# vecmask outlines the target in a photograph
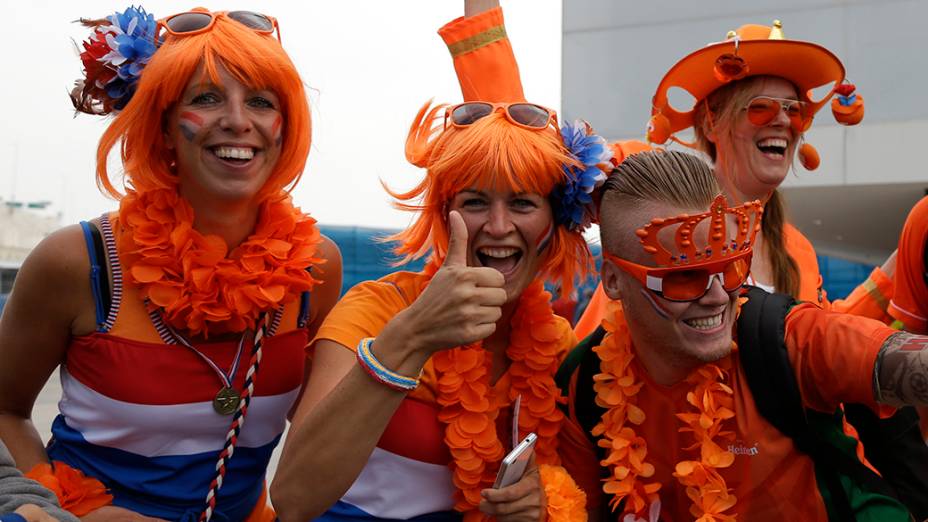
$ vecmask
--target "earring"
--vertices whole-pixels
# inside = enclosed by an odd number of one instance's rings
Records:
[[[813,171],[819,167],[821,160],[818,151],[811,144],[803,142],[798,151],[798,157],[801,165],[808,171]]]

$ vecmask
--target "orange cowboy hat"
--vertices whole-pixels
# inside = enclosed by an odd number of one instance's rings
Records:
[[[652,101],[652,115],[648,125],[648,142],[663,144],[669,139],[678,140],[672,135],[693,126],[694,107],[717,89],[730,82],[750,76],[768,75],[784,78],[797,86],[801,100],[808,104],[810,120],[831,98],[833,112],[838,123],[853,125],[863,119],[863,98],[854,93],[854,85],[845,83],[845,68],[839,59],[827,49],[815,43],[785,39],[780,21],[775,20],[772,27],[753,24],[744,25],[735,31],[730,31],[724,41],[710,44],[684,57],[669,70],[659,84]],[[682,112],[671,106],[668,99],[668,89],[679,87],[690,93],[695,99],[695,106]],[[812,90],[827,85],[834,85],[822,99],[814,99]]]

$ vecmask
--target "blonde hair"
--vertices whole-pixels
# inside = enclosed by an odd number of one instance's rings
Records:
[[[406,143],[406,157],[413,164],[426,169],[425,178],[409,192],[395,192],[385,187],[396,200],[396,208],[419,213],[412,225],[405,230],[388,238],[399,243],[393,251],[405,261],[429,255],[432,262],[440,263],[445,258],[448,242],[447,205],[454,195],[468,188],[537,193],[548,197],[556,185],[565,181],[564,165],[578,165],[564,146],[556,129],[532,130],[513,125],[500,112],[495,112],[464,128],[441,125],[445,105],[430,106],[427,102],[419,111],[411,126]],[[572,232],[562,225],[556,225],[539,273],[560,283],[566,295],[572,291],[575,278],[584,276],[591,270],[592,264],[587,243],[579,232]]]
[[[302,174],[310,147],[311,128],[310,113],[302,81],[293,63],[274,36],[261,34],[221,14],[213,14],[217,17],[211,30],[196,35],[175,37],[168,35],[145,67],[131,101],[116,116],[104,133],[98,145],[96,179],[101,190],[119,200],[123,195],[111,180],[107,167],[107,158],[117,143],[121,142],[120,153],[128,184],[139,191],[176,186],[178,179],[169,168],[174,157],[165,144],[163,125],[165,114],[178,101],[197,68],[202,64],[206,75],[216,84],[220,84],[218,69],[221,65],[238,81],[250,88],[272,90],[279,96],[284,124],[281,154],[271,175],[259,195],[263,199],[276,195],[285,187],[294,185]]]
[[[658,203],[684,209],[708,209],[720,191],[718,182],[708,164],[696,155],[684,152],[655,150],[638,153],[630,156],[623,161],[604,184],[600,212],[600,229],[603,247],[610,252],[618,252],[621,238],[646,223],[631,223],[623,214],[628,210],[638,208],[643,203]]]
[[[740,113],[757,91],[755,87],[772,77],[766,76],[754,76],[732,82],[714,91],[705,99],[698,102],[694,114],[694,126],[697,148],[709,156],[714,163],[718,160],[717,145],[709,140],[706,133],[706,127],[713,129],[721,142],[730,144],[734,142],[733,134],[734,124]],[[793,257],[788,253],[783,236],[783,230],[786,220],[786,212],[782,196],[778,190],[773,190],[765,204],[762,219],[762,233],[766,255],[772,269],[775,289],[780,292],[788,294],[798,299],[800,287],[800,275],[798,265]],[[733,175],[733,166],[727,163],[723,171]],[[724,158],[725,163],[731,162],[731,154]],[[722,183],[732,183],[731,179],[723,179]]]

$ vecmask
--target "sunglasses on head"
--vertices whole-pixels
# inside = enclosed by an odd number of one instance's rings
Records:
[[[752,250],[748,250],[727,258],[703,263],[662,268],[648,267],[631,262],[603,251],[603,256],[619,268],[633,277],[653,293],[670,301],[687,302],[699,300],[708,292],[714,279],[718,278],[725,292],[735,291],[745,283],[749,273],[752,254]]]
[[[272,34],[276,32],[278,41],[280,41],[280,30],[276,18],[249,11],[238,11],[218,12],[214,13],[201,11],[190,11],[176,14],[158,21],[158,37],[162,28],[173,36],[190,36],[209,31],[213,26],[218,16],[225,16],[247,27],[260,34]],[[156,41],[160,41],[160,38],[156,37]]]
[[[498,110],[502,110],[506,118],[513,124],[525,128],[537,130],[545,129],[553,122],[557,124],[556,114],[551,110],[539,105],[524,102],[510,103],[466,102],[446,108],[444,125],[446,129],[449,123],[456,127],[466,127]]]
[[[763,96],[758,96],[749,101],[746,108],[748,120],[755,126],[765,126],[774,120],[781,110],[785,112],[792,128],[796,132],[804,132],[810,127],[812,120],[808,104],[798,100],[786,99]]]

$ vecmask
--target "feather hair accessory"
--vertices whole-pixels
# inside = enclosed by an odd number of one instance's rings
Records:
[[[605,182],[607,175],[612,169],[611,159],[613,154],[611,148],[607,146],[604,138],[594,133],[592,128],[586,121],[577,120],[572,123],[565,123],[561,129],[561,135],[565,146],[579,165],[564,165],[565,182],[555,187],[552,197],[556,222],[565,225],[570,231],[584,231],[597,217],[596,203],[593,196],[594,191]]]
[[[156,41],[157,23],[154,16],[141,7],[130,7],[124,11],[99,20],[80,19],[81,24],[94,29],[89,38],[82,43],[83,50],[80,54],[85,76],[76,82],[70,96],[76,110],[87,114],[104,115],[123,109],[132,97],[143,69],[157,49]]]

